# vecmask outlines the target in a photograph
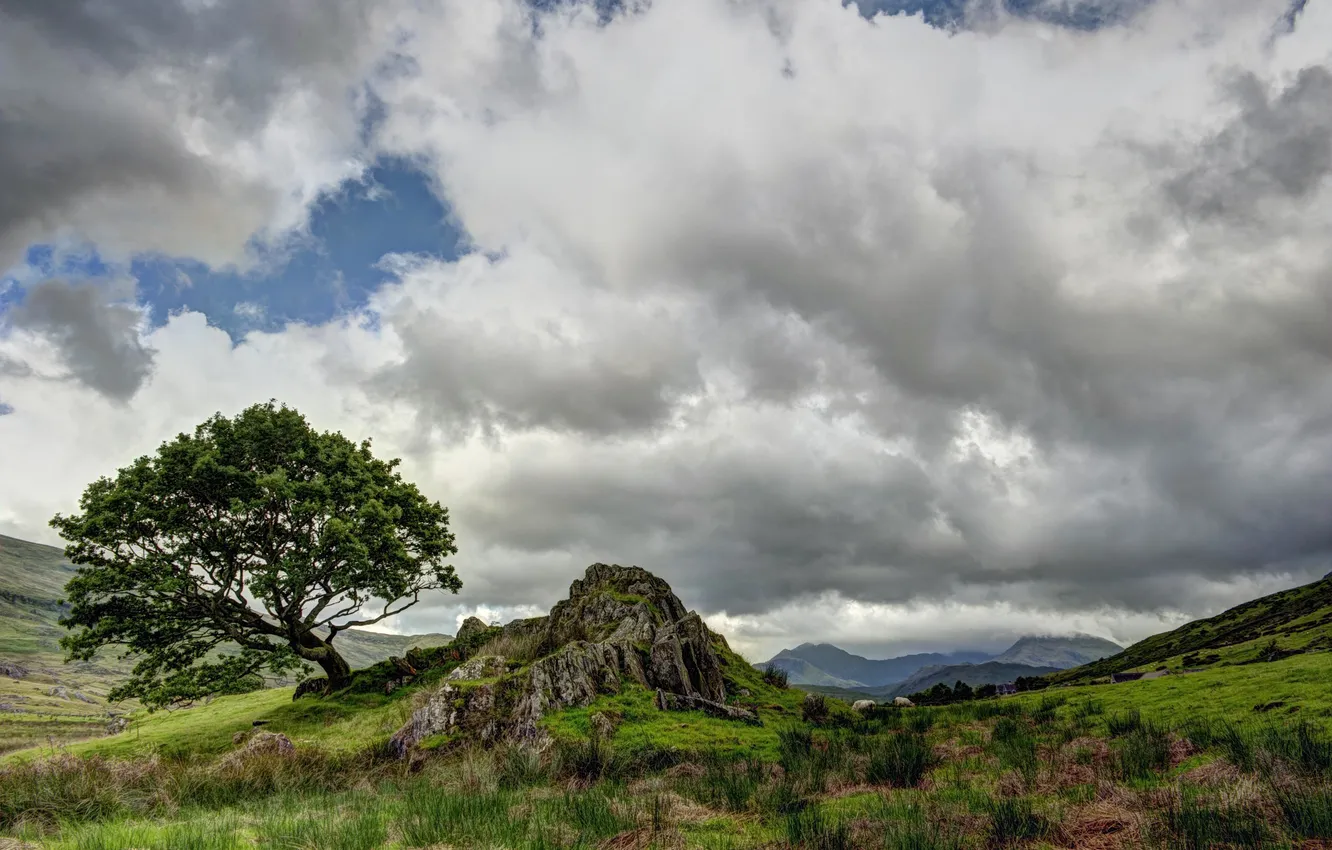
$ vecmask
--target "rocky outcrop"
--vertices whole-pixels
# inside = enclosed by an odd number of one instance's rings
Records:
[[[483,632],[488,628],[487,624],[475,616],[472,616],[465,619],[458,631],[455,637],[455,641],[464,642],[471,640],[474,636]]]
[[[662,709],[694,709],[745,722],[759,722],[751,713],[725,705],[726,690],[712,634],[696,613],[687,611],[666,582],[639,567],[595,564],[571,585],[568,598],[558,603],[547,617],[514,621],[503,629],[503,637],[530,641],[537,646],[537,660],[509,674],[503,658],[474,658],[457,667],[393,737],[391,749],[404,756],[426,738],[464,733],[475,741],[532,740],[543,737],[537,722],[548,712],[592,703],[599,695],[615,693],[629,683],[657,690]]]

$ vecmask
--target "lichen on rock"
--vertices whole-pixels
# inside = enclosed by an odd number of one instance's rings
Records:
[[[504,673],[504,659],[474,658],[455,670],[394,736],[390,746],[398,755],[406,755],[427,737],[461,732],[478,741],[536,741],[545,737],[538,723],[547,712],[591,704],[600,695],[618,693],[627,683],[643,686],[681,700],[658,699],[663,708],[699,708],[719,716],[749,722],[759,722],[751,713],[725,706],[726,689],[712,634],[697,614],[687,610],[665,581],[638,567],[595,564],[571,584],[568,598],[556,604],[547,617],[518,620],[503,628],[503,637],[536,640],[538,658],[514,673]],[[498,681],[465,686],[458,681],[486,679],[499,675]]]

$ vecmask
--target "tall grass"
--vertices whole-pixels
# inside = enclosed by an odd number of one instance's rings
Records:
[[[1214,805],[1204,802],[1196,793],[1185,793],[1175,804],[1164,812],[1163,825],[1169,846],[1183,850],[1211,850],[1218,847],[1261,848],[1272,846],[1272,839],[1263,815],[1260,811],[1233,805]]]
[[[1284,789],[1277,792],[1276,798],[1281,809],[1287,826],[1294,835],[1307,839],[1332,839],[1332,787],[1326,786],[1309,788]]]
[[[828,815],[821,804],[811,804],[788,814],[784,820],[788,846],[805,848],[805,850],[849,850],[853,847],[847,825],[839,820]]]
[[[884,784],[905,788],[916,787],[937,762],[932,750],[923,734],[912,732],[901,732],[875,738],[868,748],[869,759],[866,769],[865,780],[872,784]]]
[[[543,635],[538,632],[529,634],[500,634],[478,648],[472,657],[499,656],[509,661],[525,663],[537,660],[540,656]]]
[[[1168,768],[1170,757],[1170,742],[1168,732],[1152,723],[1144,723],[1122,737],[1115,752],[1115,767],[1118,777],[1128,781],[1152,778],[1157,773]]]
[[[1039,771],[1039,760],[1037,739],[1025,722],[1011,717],[1002,717],[996,722],[992,734],[991,749],[1003,767],[1017,771],[1029,786],[1035,782]]]
[[[987,808],[990,819],[988,838],[992,846],[1007,847],[1045,837],[1050,830],[1049,822],[1041,815],[1037,813],[1031,800],[1019,797],[1007,797],[991,800]]]

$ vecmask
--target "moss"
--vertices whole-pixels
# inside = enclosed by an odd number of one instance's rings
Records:
[[[607,591],[607,593],[617,600],[628,605],[636,605],[641,604],[646,606],[652,615],[655,623],[660,624],[665,621],[664,615],[659,607],[653,602],[647,598],[640,595],[624,593],[612,590]]]

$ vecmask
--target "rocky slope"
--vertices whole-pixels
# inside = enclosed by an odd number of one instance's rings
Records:
[[[725,704],[728,697],[715,645],[725,646],[724,639],[710,632],[697,613],[687,611],[666,582],[639,567],[594,564],[570,588],[568,598],[558,603],[546,617],[515,621],[502,628],[487,629],[478,622],[470,622],[459,632],[458,645],[486,642],[475,655],[451,671],[392,738],[391,747],[399,756],[407,756],[424,741],[457,736],[488,743],[499,741],[539,741],[546,737],[537,722],[548,712],[592,703],[600,694],[614,693],[631,684],[656,690],[659,707],[700,710],[745,722],[759,722],[750,711]],[[532,660],[488,654],[487,646],[523,648]]]

